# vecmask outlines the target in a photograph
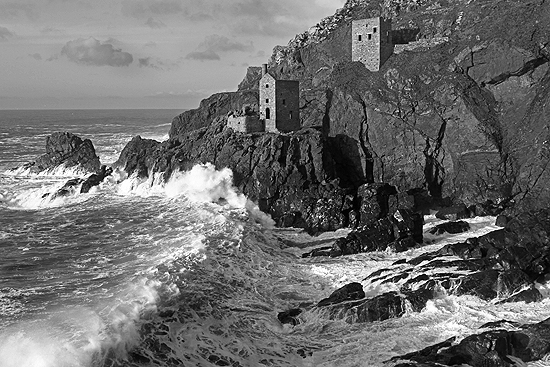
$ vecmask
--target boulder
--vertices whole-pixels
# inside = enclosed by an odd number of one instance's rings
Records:
[[[36,173],[52,169],[62,165],[67,168],[74,167],[79,167],[84,170],[90,172],[95,172],[99,170],[100,166],[100,162],[99,158],[96,154],[93,144],[89,139],[82,139],[76,135],[68,132],[57,132],[47,136],[45,146],[46,150],[45,154],[39,157],[33,162],[28,163],[23,167],[29,168]]]
[[[295,308],[289,310],[278,313],[277,317],[281,323],[282,324],[290,324],[294,326],[300,323],[300,322],[297,317],[299,315],[303,312],[300,308]]]
[[[438,235],[445,233],[455,234],[464,232],[469,231],[470,227],[469,223],[462,221],[451,221],[445,222],[437,225],[430,229],[429,233],[433,234]]]
[[[327,298],[321,300],[317,305],[318,307],[322,307],[347,301],[361,299],[365,297],[365,293],[361,284],[356,282],[352,282],[340,288],[335,291]]]
[[[455,336],[445,341],[428,347],[422,350],[397,357],[392,358],[391,361],[410,361],[411,363],[396,364],[396,366],[433,366],[437,365],[450,366],[462,365],[477,366],[502,366],[521,365],[544,358],[550,348],[550,318],[541,322],[533,324],[516,325],[515,330],[507,330],[498,328],[498,323],[491,330],[468,336],[457,343]],[[482,328],[487,328],[492,326],[483,324]]]
[[[442,208],[437,212],[435,216],[439,219],[446,220],[456,221],[460,219],[468,218],[470,217],[470,213],[465,205],[451,206],[453,207]]]

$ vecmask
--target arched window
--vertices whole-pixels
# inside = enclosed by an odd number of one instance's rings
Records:
[[[266,119],[270,119],[270,108],[266,108],[265,113]]]

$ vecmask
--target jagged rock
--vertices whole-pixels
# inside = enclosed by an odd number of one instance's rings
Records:
[[[495,222],[495,225],[501,227],[506,227],[507,224],[510,219],[510,218],[505,215],[498,215]]]
[[[282,324],[290,324],[294,326],[299,324],[300,322],[297,317],[299,315],[302,313],[302,310],[298,308],[294,308],[289,310],[278,313],[277,317]]]
[[[462,221],[448,221],[450,222],[445,222],[437,225],[432,228],[429,232],[433,234],[439,235],[445,233],[455,234],[464,232],[469,231],[470,227],[469,223]]]
[[[468,209],[465,205],[457,205],[459,206],[454,206],[440,209],[436,214],[436,218],[444,220],[456,221],[460,219],[468,218],[470,217],[470,213]]]
[[[388,215],[389,209],[389,200],[390,196],[398,195],[395,187],[384,183],[374,183],[372,184],[366,184],[359,187],[357,191],[357,196],[361,203],[360,206],[360,225],[364,225],[369,224]]]
[[[455,337],[419,351],[392,358],[392,361],[405,360],[412,361],[412,363],[397,364],[396,366],[433,366],[437,365],[452,366],[466,364],[470,366],[504,366],[517,365],[518,360],[525,362],[536,361],[545,357],[550,347],[550,318],[539,323],[533,324],[517,325],[518,330],[511,331],[500,329],[486,331],[482,333],[468,336],[455,345]]]
[[[46,153],[38,158],[33,162],[26,164],[25,167],[30,169],[34,172],[39,172],[54,168],[58,166],[62,165],[68,168],[77,166],[89,172],[95,172],[99,170],[100,166],[100,161],[96,153],[92,142],[88,139],[83,140],[79,137],[71,133],[65,132],[57,132],[50,135],[46,138]]]
[[[97,173],[92,174],[85,179],[77,178],[68,180],[60,189],[53,193],[47,193],[42,196],[42,198],[50,197],[52,198],[70,195],[70,194],[75,193],[77,187],[81,184],[80,188],[79,193],[88,193],[92,187],[96,186],[103,182],[106,177],[111,175],[113,171],[112,167],[107,168],[104,164]]]
[[[419,290],[417,291],[410,291],[405,293],[389,292],[373,298],[366,300],[353,301],[327,306],[326,311],[330,319],[342,319],[349,323],[362,323],[386,320],[392,318],[401,317],[407,310],[408,303],[413,311],[418,312],[424,308],[427,301],[433,297],[432,292],[428,290]]]
[[[365,293],[361,284],[356,282],[352,282],[340,288],[335,291],[327,298],[321,300],[316,306],[321,307],[341,303],[347,301],[361,299],[365,297]]]
[[[385,217],[355,229],[345,237],[335,241],[330,251],[325,247],[313,250],[308,253],[303,254],[302,257],[319,256],[325,256],[329,255],[333,257],[373,251],[383,251],[389,248],[395,251],[400,252],[405,251],[423,240],[422,229],[423,223],[423,219],[421,215],[410,210],[406,209],[399,209],[394,215]]]
[[[139,136],[135,136],[131,141],[126,144],[117,161],[113,166],[122,168],[129,174],[135,173],[140,177],[147,177],[155,162],[157,150],[161,143],[158,142],[152,139],[143,139]]]
[[[225,129],[225,118],[219,118],[209,127],[182,134],[177,138],[161,143],[136,137],[125,147],[115,165],[124,168],[128,174],[137,173],[142,177],[146,177],[153,172],[163,172],[166,180],[175,170],[190,170],[194,164],[210,162],[219,168],[228,167],[233,171],[234,184],[250,199],[258,203],[261,210],[270,214],[279,226],[291,226],[305,228],[312,233],[342,228],[349,224],[349,214],[353,208],[353,195],[350,201],[350,193],[354,191],[339,187],[339,172],[335,163],[334,155],[339,153],[331,150],[326,138],[316,129],[306,129],[289,134],[236,134],[230,129]]]

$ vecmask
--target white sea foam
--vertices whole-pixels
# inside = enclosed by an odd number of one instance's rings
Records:
[[[88,170],[84,169],[80,166],[67,167],[62,164],[39,172],[35,171],[32,166],[28,167],[24,165],[14,169],[9,169],[4,172],[5,176],[22,177],[30,177],[53,178],[70,178],[79,177],[90,174]]]
[[[260,211],[257,205],[248,199],[233,186],[233,173],[228,167],[218,170],[210,163],[196,165],[188,172],[175,171],[165,183],[163,173],[150,174],[148,179],[142,179],[132,176],[122,181],[119,186],[118,193],[123,195],[134,194],[142,196],[162,195],[174,199],[184,198],[196,203],[218,203],[229,209],[245,209],[249,214],[251,218],[267,228],[274,228],[274,222],[270,216]],[[120,178],[125,177],[121,173]]]

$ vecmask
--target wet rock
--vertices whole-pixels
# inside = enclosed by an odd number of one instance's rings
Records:
[[[469,231],[470,227],[469,223],[462,221],[452,221],[439,224],[430,229],[429,233],[433,234],[438,235],[445,233],[455,234],[464,232]]]
[[[289,310],[278,313],[277,317],[282,324],[290,324],[294,326],[300,323],[300,322],[297,317],[298,316],[302,313],[302,310],[298,308],[294,308]]]
[[[129,174],[137,174],[139,177],[144,178],[148,177],[149,172],[154,164],[157,154],[157,149],[162,145],[158,141],[151,139],[143,139],[139,136],[135,136],[131,141],[126,144],[117,161],[113,166],[116,167],[120,167],[125,170]]]
[[[419,351],[393,358],[392,361],[407,360],[413,363],[400,365],[422,366],[437,365],[451,366],[465,364],[472,366],[505,366],[516,365],[518,361],[527,362],[540,360],[546,355],[550,345],[550,320],[548,319],[536,324],[517,325],[518,330],[511,331],[499,329],[468,336],[458,343],[454,344],[456,338],[452,338]]]
[[[79,193],[88,193],[92,187],[96,186],[103,182],[106,177],[111,175],[113,170],[111,167],[107,168],[104,164],[97,173],[92,174],[85,179],[77,178],[68,180],[60,189],[53,193],[47,193],[42,196],[42,198],[50,197],[52,198],[66,196],[72,194],[76,192],[78,186],[81,185],[80,188]]]
[[[365,184],[359,187],[357,191],[357,196],[360,201],[360,225],[364,225],[369,224],[388,215],[389,211],[389,200],[390,196],[398,195],[395,187],[387,184],[388,183],[371,183],[369,184]]]
[[[495,225],[501,227],[506,227],[507,224],[510,219],[508,216],[504,215],[500,214],[502,215],[498,215],[495,222]]]
[[[440,209],[435,215],[438,219],[456,221],[460,219],[469,218],[470,214],[466,206],[464,205],[459,205]]]
[[[361,299],[365,297],[365,293],[361,284],[356,282],[352,282],[338,289],[332,293],[329,297],[322,300],[317,304],[318,307],[322,307],[347,301]]]
[[[50,135],[46,138],[46,153],[38,158],[33,162],[28,163],[23,167],[29,168],[36,173],[57,167],[61,165],[68,168],[73,167],[79,167],[90,172],[95,172],[99,170],[100,166],[100,160],[96,153],[92,142],[88,139],[82,139],[76,135],[68,132],[57,132]]]

